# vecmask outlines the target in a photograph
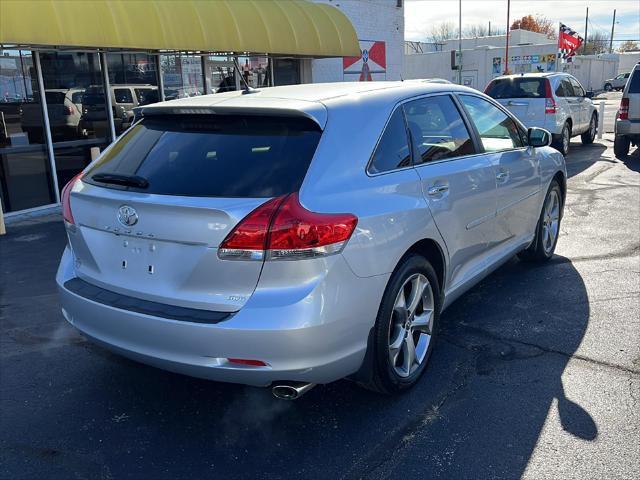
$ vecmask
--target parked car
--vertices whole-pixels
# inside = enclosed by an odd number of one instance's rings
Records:
[[[630,75],[630,71],[626,73],[622,73],[611,79],[605,80],[603,87],[605,91],[619,90],[623,90],[625,86]]]
[[[149,85],[111,85],[110,88],[115,130],[118,135],[131,126],[134,116],[133,109],[140,106],[155,103],[159,101],[157,86]],[[91,86],[86,89],[84,110],[81,123],[83,128],[99,137],[108,136],[108,121],[106,113],[106,104],[104,94],[104,88],[100,86]]]
[[[533,74],[509,75],[495,78],[486,86],[485,93],[495,99],[508,109],[528,127],[541,127],[552,133],[554,147],[566,156],[569,152],[570,138],[580,135],[583,144],[592,144],[595,138],[598,126],[598,112],[591,99],[593,92],[586,92],[577,79],[567,73],[531,73]]]
[[[204,378],[273,388],[279,398],[296,398],[314,385],[348,377],[376,391],[395,392],[412,386],[424,372],[435,341],[441,311],[472,286],[516,254],[525,260],[546,261],[555,253],[567,187],[564,156],[548,146],[551,134],[542,128],[525,128],[512,114],[484,94],[463,86],[418,82],[349,82],[264,88],[250,96],[237,91],[143,106],[137,123],[62,191],[63,213],[69,241],[56,274],[64,317],[90,339],[127,357],[165,369]]]
[[[624,159],[628,154],[632,143],[635,146],[640,145],[640,63],[635,66],[627,83],[624,89],[619,109],[616,115],[615,128],[614,149],[614,153],[617,158]]]
[[[79,123],[82,115],[84,88],[71,88],[69,89],[49,89],[45,90],[49,122],[53,139],[76,139],[85,135]],[[35,102],[21,104],[21,123],[23,131],[27,132],[31,143],[44,141],[42,109],[37,92]]]

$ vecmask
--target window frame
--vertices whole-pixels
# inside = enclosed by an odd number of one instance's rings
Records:
[[[375,177],[406,170],[420,168],[441,163],[459,160],[486,154],[482,149],[476,130],[456,96],[455,92],[440,91],[426,94],[421,94],[403,99],[395,104],[385,123],[381,132],[371,153],[365,168],[365,172],[368,177]],[[407,124],[407,121],[403,106],[407,103],[425,98],[435,97],[436,96],[449,96],[457,109],[469,134],[473,144],[475,153],[466,155],[436,160],[430,162],[415,164],[415,159],[412,136]],[[392,117],[398,108],[402,108],[402,115],[404,120],[408,143],[411,154],[411,164],[408,166],[389,170],[382,172],[371,172],[369,171],[374,155]]]
[[[491,151],[486,151],[482,142],[481,137],[477,129],[463,103],[462,99],[456,98],[460,105],[464,110],[469,119],[472,129],[482,155],[489,154],[517,151],[526,151],[529,147],[527,139],[523,137],[523,132],[527,132],[529,130],[515,116],[500,104],[490,97],[486,98],[483,96],[470,92],[465,92],[461,93],[456,93],[455,97],[466,96],[475,97],[488,102],[502,112],[514,123],[523,144],[523,146]]]
[[[572,86],[574,91],[574,93],[576,93],[575,97],[579,98],[587,96],[586,95],[586,91],[577,78],[573,77],[574,76],[569,76],[568,79]],[[581,92],[576,92],[576,86],[577,85],[580,89],[582,93],[583,94],[577,94]],[[576,85],[573,83],[575,82]]]
[[[470,124],[470,118],[467,118],[453,95],[449,93],[441,93],[437,94],[432,94],[407,100],[402,102],[403,113],[405,117],[405,122],[408,131],[412,149],[412,166],[416,167],[420,167],[424,165],[438,163],[443,161],[454,160],[471,156],[473,156],[479,153],[480,146],[473,134]],[[418,153],[414,151],[413,139],[410,128],[408,128],[408,121],[405,106],[409,103],[427,98],[433,98],[442,97],[444,96],[448,96],[461,119],[466,130],[473,145],[474,153],[465,155],[459,155],[436,160],[432,160],[427,162],[418,162]]]

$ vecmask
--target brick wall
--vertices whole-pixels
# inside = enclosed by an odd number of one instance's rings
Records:
[[[398,7],[398,0],[313,0],[317,3],[325,3],[338,8],[347,16],[352,23],[360,40],[386,41],[386,59],[387,63],[386,80],[399,80],[402,74],[404,55],[404,6]],[[311,81],[315,83],[324,82],[335,82],[344,80],[342,58],[311,60]]]

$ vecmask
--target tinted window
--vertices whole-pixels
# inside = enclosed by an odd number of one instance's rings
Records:
[[[565,94],[566,97],[572,97],[576,96],[572,85],[569,81],[568,79],[562,79],[561,83],[563,87]]]
[[[117,88],[115,88],[114,91],[115,102],[118,103],[133,103],[133,98],[129,89]]]
[[[145,105],[159,102],[158,91],[155,89],[145,89],[135,88],[135,92],[139,105]]]
[[[102,157],[83,179],[91,183],[115,189],[126,189],[156,194],[218,197],[268,197],[281,195],[299,190],[321,135],[319,128],[314,122],[305,118],[220,116],[178,116],[148,117],[130,129],[111,150]],[[110,173],[141,176],[148,180],[149,186],[144,189],[96,183],[91,177],[97,173]]]
[[[65,98],[65,93],[61,92],[47,91],[45,93],[47,104],[64,104]]]
[[[474,148],[469,134],[455,105],[449,96],[438,96],[415,100],[404,105],[407,122],[413,143],[416,163],[423,163],[436,160],[455,157],[474,153]]]
[[[411,164],[410,149],[408,143],[406,127],[401,108],[397,108],[390,119],[378,144],[368,169],[369,173],[378,173],[408,166]]]
[[[565,82],[561,81],[555,91],[555,95],[558,97],[563,97],[570,96],[572,95],[567,95],[565,91]]]
[[[574,78],[569,79],[573,87],[574,92],[574,96],[583,97],[585,96],[585,92],[583,88],[578,81]]]
[[[640,93],[640,69],[635,69],[629,80],[629,82],[628,93]]]
[[[499,99],[510,98],[545,98],[545,79],[540,78],[522,77],[509,78],[497,79],[491,82],[487,88],[485,93],[493,98]]]
[[[473,96],[461,95],[460,97],[464,105],[476,127],[480,136],[485,151],[497,151],[522,147],[523,143],[515,122],[507,115],[493,104],[481,98]]]

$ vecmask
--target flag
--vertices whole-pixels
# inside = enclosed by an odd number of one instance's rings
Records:
[[[563,59],[570,59],[577,53],[575,53],[582,44],[584,40],[578,33],[566,25],[561,23],[560,24],[560,28],[558,40],[558,58]]]

